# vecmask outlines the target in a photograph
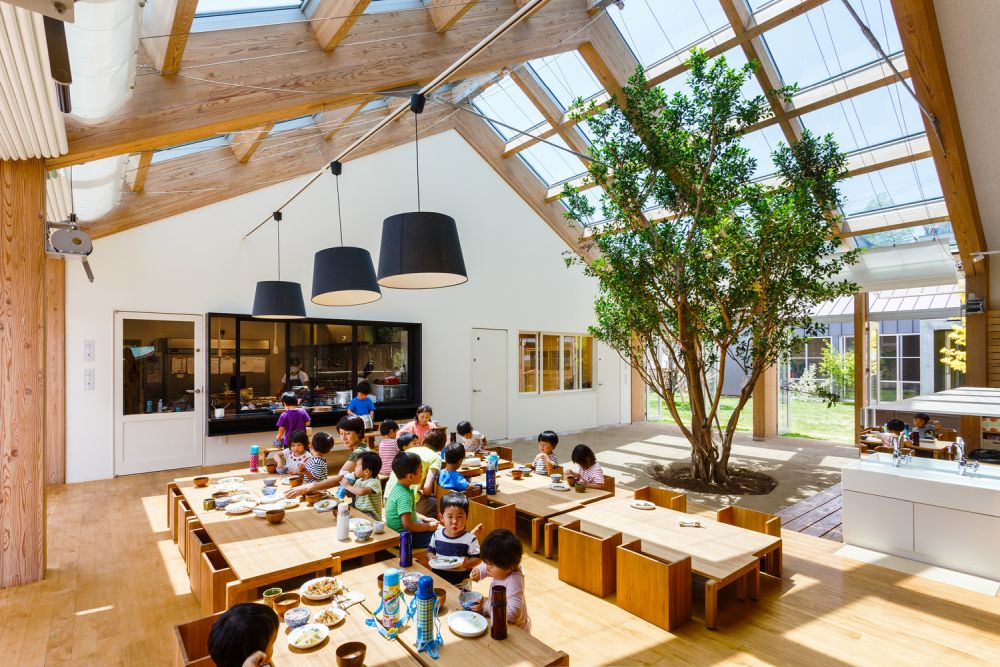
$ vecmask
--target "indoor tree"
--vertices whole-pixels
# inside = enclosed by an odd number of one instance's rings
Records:
[[[771,182],[754,181],[756,162],[739,139],[766,119],[771,111],[764,96],[746,99],[740,89],[754,73],[757,62],[733,70],[721,56],[711,62],[702,51],[693,50],[689,62],[688,92],[668,96],[659,86],[649,87],[641,68],[605,110],[578,101],[572,112],[587,122],[593,139],[587,179],[604,189],[600,205],[605,221],[598,225],[590,242],[597,257],[583,269],[599,282],[594,335],[616,350],[664,400],[672,417],[691,444],[692,476],[705,483],[726,484],[733,435],[741,412],[762,372],[797,342],[817,332],[809,311],[821,302],[856,291],[856,286],[838,276],[847,264],[857,261],[853,252],[838,254],[836,211],[839,197],[836,183],[845,173],[846,158],[830,136],[819,138],[805,132],[798,143],[779,146],[772,156],[780,177]],[[718,416],[728,357],[746,372],[734,411],[723,424]],[[577,188],[567,185],[564,192],[571,221],[591,220],[596,210]],[[680,370],[690,402],[691,422],[681,421],[670,369]],[[792,87],[772,92],[787,100]]]

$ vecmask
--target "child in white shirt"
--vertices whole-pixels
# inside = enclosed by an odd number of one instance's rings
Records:
[[[485,436],[481,432],[474,430],[469,421],[462,421],[457,424],[456,430],[459,437],[458,442],[463,445],[467,454],[477,452],[488,447],[488,442]]]

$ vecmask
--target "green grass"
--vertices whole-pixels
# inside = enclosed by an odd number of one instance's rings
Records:
[[[850,444],[853,440],[853,405],[848,403],[839,403],[828,408],[825,402],[818,402],[792,399],[790,408],[791,418],[788,431],[784,436],[814,439]],[[748,401],[738,418],[737,431],[748,432],[752,431],[752,404]],[[723,397],[720,403],[719,418],[724,427],[735,407],[737,401],[736,397]],[[656,395],[650,394],[648,401],[648,413],[654,421],[659,410]],[[678,410],[685,423],[690,421],[690,406],[686,403],[678,403]],[[658,421],[673,422],[664,404],[662,417]],[[784,417],[783,412],[779,406],[779,417]]]

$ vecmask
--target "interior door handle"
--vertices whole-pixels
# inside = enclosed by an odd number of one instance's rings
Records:
[[[480,389],[472,389],[473,393],[481,393],[482,390]]]

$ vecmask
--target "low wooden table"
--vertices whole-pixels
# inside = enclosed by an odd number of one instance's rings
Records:
[[[444,666],[467,667],[482,665],[523,666],[532,665],[569,665],[568,657],[563,653],[552,648],[522,629],[508,624],[508,637],[504,640],[493,640],[487,632],[479,637],[470,639],[454,635],[447,626],[447,613],[462,610],[457,598],[462,591],[415,562],[407,571],[430,575],[435,579],[435,587],[444,588],[447,592],[445,607],[439,617],[443,643],[439,648],[439,657],[436,661],[425,653],[418,653],[415,646],[416,630],[412,622],[406,625],[396,640],[421,664],[429,666]],[[390,568],[400,569],[398,559],[392,559],[343,573],[339,576],[349,589],[364,593],[366,597],[363,604],[370,614],[379,606],[378,575]],[[367,643],[370,652],[373,643],[391,643],[381,637],[374,628],[366,628],[367,632],[355,638]],[[366,665],[379,664],[374,661],[366,660]]]
[[[759,563],[761,558],[782,547],[780,538],[659,507],[649,511],[630,507],[631,497],[616,497],[561,514],[545,526],[546,555],[552,555],[555,527],[578,519],[584,531],[603,537],[622,532],[624,543],[640,539],[645,551],[659,558],[673,562],[690,555],[693,573],[705,578],[705,621],[708,628],[715,629],[717,620],[717,597],[719,589],[737,581],[741,599],[749,586],[750,597],[756,600],[759,586]],[[700,521],[701,527],[680,527],[681,519]]]
[[[921,440],[920,445],[915,447],[907,443],[901,445],[902,449],[911,451],[918,455],[923,455],[931,458],[951,460],[951,448],[955,443],[949,441],[939,440]],[[864,447],[862,454],[873,450],[877,447],[890,447],[878,438],[868,438],[863,436],[858,447]]]

